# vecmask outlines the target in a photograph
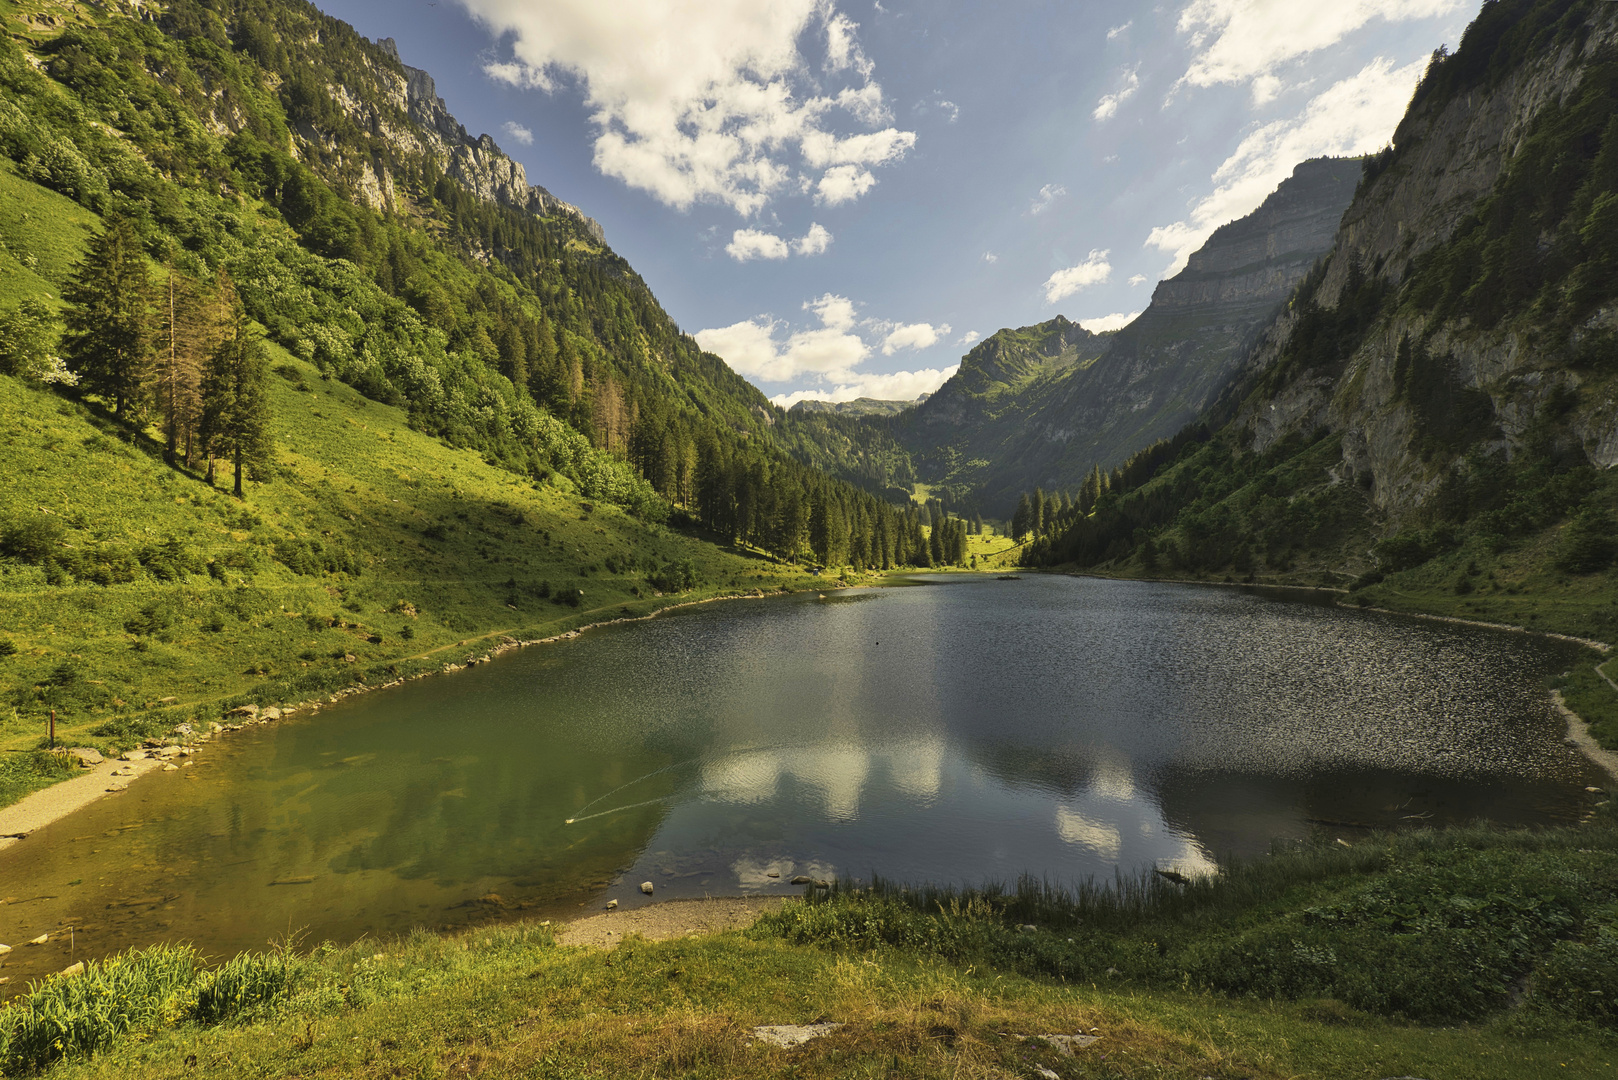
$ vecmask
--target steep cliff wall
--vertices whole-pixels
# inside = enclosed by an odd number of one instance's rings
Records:
[[[1572,130],[1600,133],[1612,116],[1612,83],[1618,72],[1618,4],[1587,2],[1489,5],[1470,34],[1501,36],[1490,64],[1486,40],[1473,49],[1437,65],[1395,135],[1394,149],[1349,208],[1317,289],[1307,300],[1326,310],[1340,310],[1355,292],[1380,291],[1379,317],[1343,364],[1312,367],[1297,362],[1303,306],[1280,318],[1249,357],[1248,372],[1260,388],[1241,415],[1252,449],[1262,452],[1292,433],[1312,437],[1325,429],[1341,437],[1344,475],[1358,477],[1394,531],[1467,465],[1466,456],[1499,452],[1512,459],[1552,408],[1560,415],[1558,435],[1600,469],[1618,463],[1618,407],[1609,370],[1584,354],[1611,338],[1618,321],[1611,280],[1595,302],[1578,302],[1579,276],[1554,265],[1602,257],[1579,244],[1580,221],[1552,220],[1579,197],[1555,190],[1573,166],[1544,158],[1595,157],[1603,141]],[[1543,202],[1547,208],[1527,239],[1505,255],[1478,240],[1510,213],[1519,233],[1530,220],[1524,205]],[[1452,428],[1438,413],[1476,412],[1455,438],[1434,436]],[[1439,386],[1438,398],[1411,393],[1413,379]],[[1513,37],[1533,41],[1520,55],[1504,56]],[[1478,266],[1502,259],[1499,270]]]
[[[1034,327],[999,331],[963,358],[960,372],[900,424],[901,440],[917,456],[925,479],[978,488],[986,513],[1007,512],[1018,490],[1075,488],[1096,463],[1109,468],[1149,443],[1173,434],[1209,404],[1239,368],[1257,334],[1319,258],[1329,250],[1360,173],[1359,159],[1305,161],[1253,214],[1218,229],[1177,276],[1159,283],[1150,306],[1137,320],[1115,334],[1095,335],[1062,317]]]

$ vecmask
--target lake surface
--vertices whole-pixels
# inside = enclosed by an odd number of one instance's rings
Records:
[[[151,776],[0,854],[0,943],[74,931],[6,957],[7,991],[75,959],[159,940],[191,941],[218,957],[301,930],[310,942],[575,912],[615,896],[626,908],[644,902],[637,885],[653,880],[659,897],[789,891],[795,874],[979,883],[1031,873],[1064,883],[1157,865],[1196,873],[1228,855],[1261,855],[1275,838],[1360,835],[1368,828],[1475,820],[1537,825],[1577,821],[1598,774],[1566,741],[1541,680],[1581,659],[1578,647],[1520,634],[1368,613],[1243,590],[1032,576],[1016,581],[954,577],[929,585],[709,604],[511,654],[490,665],[373,694],[210,744],[195,767]]]

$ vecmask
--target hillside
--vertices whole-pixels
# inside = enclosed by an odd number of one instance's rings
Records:
[[[689,599],[806,581],[810,561],[850,574],[931,559],[915,510],[897,510],[845,455],[821,457],[856,485],[795,461],[777,435],[779,409],[679,330],[585,212],[534,185],[488,136],[471,137],[446,110],[427,73],[402,65],[391,42],[372,43],[300,0],[82,4],[3,0],[0,50],[0,394],[7,450],[0,457],[0,737],[11,749],[35,745],[53,708],[72,738],[109,748],[240,701],[294,700],[464,659],[457,641],[541,633]],[[147,332],[165,324],[156,293],[169,286],[240,298],[246,338],[263,339],[270,376],[267,460],[249,466],[244,502],[211,487],[207,455],[192,454],[196,417],[176,419],[137,362],[129,402],[48,380],[19,359],[34,346],[68,356],[67,371],[97,358],[72,354],[70,287],[85,274],[87,251],[115,225],[133,237],[151,292],[137,293]],[[0,786],[7,801],[40,778],[8,766]]]
[[[1097,512],[1063,521],[1029,559],[1120,572],[1284,580],[1351,586],[1359,603],[1441,610],[1611,640],[1618,628],[1612,615],[1615,428],[1612,361],[1618,325],[1618,120],[1618,9],[1592,0],[1499,0],[1486,4],[1454,55],[1436,54],[1389,149],[1370,161],[1329,254],[1244,358],[1241,377],[1197,426],[1120,472]]]

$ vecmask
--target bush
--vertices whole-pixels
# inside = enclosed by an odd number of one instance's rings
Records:
[[[1618,553],[1618,540],[1615,535],[1618,525],[1607,511],[1597,508],[1591,508],[1579,514],[1562,532],[1557,547],[1555,565],[1564,572],[1583,575],[1598,572],[1608,567]]]
[[[13,520],[0,524],[0,554],[34,565],[42,564],[56,552],[65,532],[64,526],[52,517],[37,515]]]
[[[1611,1026],[1618,1026],[1618,925],[1601,925],[1589,941],[1559,941],[1536,976],[1533,991],[1533,998],[1565,1014]]]

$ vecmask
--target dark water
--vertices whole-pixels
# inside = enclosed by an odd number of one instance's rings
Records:
[[[786,890],[795,873],[977,882],[1030,872],[1063,882],[1153,865],[1199,871],[1225,855],[1263,853],[1274,837],[1355,836],[1366,828],[1474,820],[1540,825],[1577,819],[1596,774],[1566,743],[1541,681],[1579,659],[1576,647],[1521,635],[1347,610],[1224,589],[1029,576],[1019,582],[954,578],[943,584],[709,605],[515,654],[485,667],[376,694],[210,745],[196,767],[150,777],[0,854],[0,942],[16,945],[43,932],[74,931],[4,958],[13,985],[77,959],[155,940],[188,940],[222,955],[301,929],[314,941],[566,912],[613,897],[632,907],[647,879],[660,897]]]

